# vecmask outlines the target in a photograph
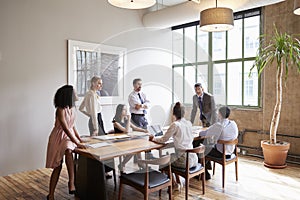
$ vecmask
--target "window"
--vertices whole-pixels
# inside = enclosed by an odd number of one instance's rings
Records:
[[[217,104],[247,107],[259,107],[259,80],[257,72],[252,73],[251,77],[248,76],[249,72],[254,60],[259,44],[261,13],[261,8],[240,12],[234,14],[234,28],[226,32],[217,32],[207,33],[199,30],[199,21],[194,22],[174,27],[172,27],[173,43],[173,101],[180,101],[191,105],[194,93],[194,89],[193,85],[198,82],[202,83],[204,90],[213,94]]]

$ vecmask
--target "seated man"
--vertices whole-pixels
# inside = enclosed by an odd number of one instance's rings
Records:
[[[209,136],[204,141],[205,146],[206,144],[206,154],[216,157],[218,157],[222,158],[223,154],[222,144],[217,144],[218,139],[219,140],[223,140],[228,141],[238,138],[238,129],[236,123],[232,120],[227,119],[230,115],[230,109],[226,106],[222,107],[218,110],[218,115],[219,121],[211,126],[206,130],[199,133],[200,136]],[[236,145],[226,145],[225,152],[226,156],[230,157],[233,152],[234,152],[235,146]],[[207,170],[209,168],[211,168],[210,162],[207,162],[206,170],[206,180],[210,179],[210,175]]]

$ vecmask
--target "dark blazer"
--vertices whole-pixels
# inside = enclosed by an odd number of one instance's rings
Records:
[[[202,102],[203,100],[203,110],[202,112],[205,117],[207,121],[210,125],[214,124],[217,120],[216,106],[215,103],[214,98],[211,94],[204,92]],[[199,96],[195,95],[193,97],[193,105],[191,113],[190,121],[193,123],[194,123],[195,116],[197,111],[197,109],[199,109],[198,97]]]

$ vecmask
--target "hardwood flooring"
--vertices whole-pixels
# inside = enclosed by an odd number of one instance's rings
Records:
[[[189,199],[195,200],[210,199],[237,199],[241,200],[248,199],[299,199],[300,193],[300,166],[289,164],[287,168],[283,169],[270,169],[263,166],[262,160],[258,158],[248,157],[243,156],[239,160],[239,181],[235,182],[234,168],[234,164],[231,164],[226,167],[226,172],[225,189],[222,189],[221,182],[221,166],[216,163],[216,173],[211,180],[206,182],[206,193],[202,196],[201,183],[195,179],[191,180],[189,195]],[[51,169],[39,169],[32,171],[24,172],[13,174],[8,176],[0,177],[0,199],[17,199],[19,200],[26,199],[38,200],[45,199],[48,192],[48,184],[51,173]],[[73,196],[68,194],[68,189],[67,185],[68,179],[66,168],[64,167],[57,186],[55,196],[57,200],[73,199],[78,199]],[[123,197],[123,200],[143,199],[143,195],[130,187],[125,185]],[[113,179],[107,181],[108,187],[108,196],[110,200],[115,200],[118,196],[118,185],[115,192]],[[183,187],[181,193],[174,191],[174,200],[184,199],[185,192]],[[158,193],[154,193],[150,195],[150,200],[159,199]],[[168,199],[167,191],[163,190],[161,199]]]

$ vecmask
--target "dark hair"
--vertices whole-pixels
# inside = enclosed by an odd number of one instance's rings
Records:
[[[229,117],[230,115],[230,111],[229,107],[225,106],[219,108],[219,112],[224,119]]]
[[[179,102],[177,102],[174,107],[173,110],[173,115],[177,118],[175,119],[180,119],[184,117],[185,111],[184,106]]]
[[[73,86],[69,85],[65,85],[60,88],[59,88],[55,94],[54,99],[54,104],[55,108],[60,107],[58,108],[63,108],[67,107],[71,108],[75,106],[75,95],[74,91]]]
[[[202,89],[202,84],[201,83],[197,83],[193,86],[196,88],[197,87],[201,87]]]
[[[133,85],[134,85],[139,81],[143,81],[139,78],[137,78],[133,80]]]
[[[125,105],[123,104],[118,104],[117,109],[116,107],[116,112],[114,117],[113,122],[115,121],[116,122],[121,122],[121,119],[122,111]]]

